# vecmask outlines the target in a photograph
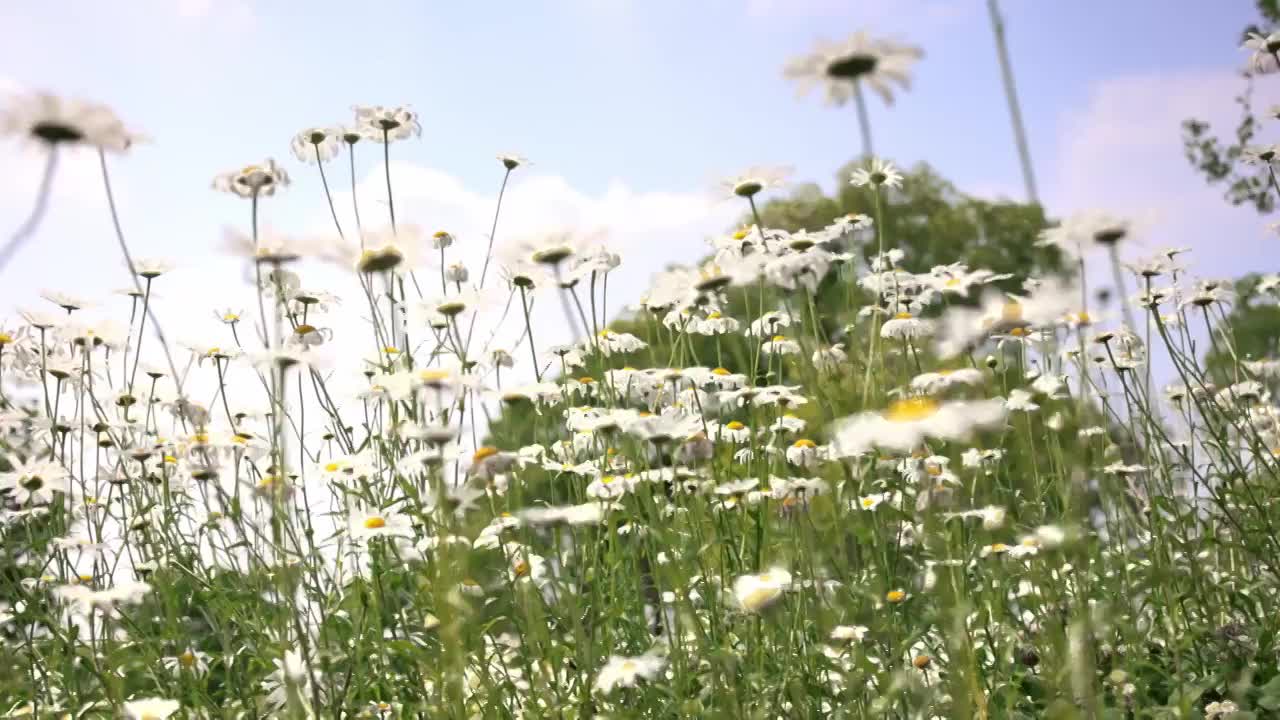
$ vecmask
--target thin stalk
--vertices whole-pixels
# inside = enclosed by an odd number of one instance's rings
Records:
[[[322,182],[331,215],[340,238],[345,240],[345,236],[337,216],[336,211],[332,197],[323,168],[323,162],[320,156],[319,144],[313,142],[317,166]]]
[[[19,227],[0,251],[0,272],[4,269],[24,243],[28,240],[38,226],[47,208],[53,178],[56,172],[58,154],[56,147],[50,146],[44,172],[38,190],[35,204],[26,221]]]
[[[136,291],[140,294],[144,293],[136,268],[124,237],[109,177],[104,151],[99,149],[99,157],[106,196],[114,230]],[[147,303],[145,307],[146,317],[150,317],[152,327],[163,350],[167,364],[174,381],[180,399],[185,398],[182,379],[177,371],[169,345],[160,324],[154,315],[154,310]],[[141,344],[141,328],[139,342]],[[136,375],[136,359],[134,369]],[[148,282],[148,295],[150,283]]]
[[[862,89],[861,83],[856,80],[853,82],[854,88],[854,96],[862,142],[862,154],[865,158],[874,156],[870,123],[866,101]]]
[[[998,57],[1001,69],[1002,81],[1009,109],[1027,197],[1029,202],[1039,205],[1038,194],[1016,87],[1005,39],[1003,19],[998,8],[998,0],[988,0],[988,4]]]

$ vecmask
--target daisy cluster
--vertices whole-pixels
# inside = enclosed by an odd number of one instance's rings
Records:
[[[12,716],[57,717],[831,717],[1229,717],[1243,706],[1280,707],[1276,677],[1280,415],[1273,398],[1280,362],[1235,354],[1229,285],[1191,278],[1176,248],[1116,271],[1116,316],[1080,286],[1083,275],[1017,276],[956,261],[919,268],[885,228],[905,178],[890,162],[868,157],[848,178],[876,210],[801,230],[766,226],[756,200],[786,180],[784,169],[754,168],[724,182],[724,198],[740,203],[750,222],[707,243],[704,261],[660,272],[633,309],[610,315],[607,285],[623,262],[602,235],[574,230],[487,240],[480,268],[456,259],[466,239],[396,221],[391,164],[385,163],[387,210],[353,207],[354,227],[333,216],[335,238],[293,237],[258,229],[263,200],[290,188],[290,170],[270,158],[218,175],[212,186],[246,201],[226,244],[245,261],[254,294],[249,308],[212,309],[222,334],[202,342],[171,343],[152,311],[172,270],[168,263],[132,258],[119,234],[131,287],[109,304],[126,322],[99,320],[92,302],[56,292],[0,330],[0,432],[8,459],[0,476],[0,637],[8,650],[0,698]],[[1,127],[58,154],[76,145],[124,154],[135,138],[108,109],[39,95],[9,114]],[[303,129],[289,146],[297,161],[317,167],[332,211],[326,167],[345,153],[354,183],[357,152],[373,143],[382,157],[422,131],[410,107],[357,107],[349,125]],[[858,37],[793,71],[891,81],[917,51]],[[1075,257],[1114,251],[1133,231],[1124,220],[1087,213],[1046,229],[1040,239]],[[572,342],[546,345],[534,306],[559,308]],[[315,267],[342,268],[344,287],[317,288]],[[1249,302],[1274,302],[1280,277],[1266,276]],[[1204,369],[1205,344],[1230,362],[1220,377]],[[1177,384],[1160,387],[1152,355],[1173,366]],[[500,154],[503,182],[528,161]],[[366,321],[358,331],[339,321],[344,311]]]

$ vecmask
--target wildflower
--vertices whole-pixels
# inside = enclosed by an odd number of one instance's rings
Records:
[[[633,688],[642,681],[651,681],[657,678],[666,665],[666,659],[655,653],[648,653],[640,656],[630,657],[611,655],[597,676],[593,686],[595,691],[607,695],[617,688]]]
[[[519,167],[528,165],[530,164],[528,159],[520,155],[508,153],[499,153],[496,157],[502,164],[507,171],[511,171]]]
[[[820,41],[811,54],[792,59],[784,68],[785,76],[799,82],[799,91],[802,95],[815,85],[822,85],[825,89],[826,101],[832,105],[843,105],[855,94],[857,84],[864,83],[883,98],[886,104],[893,104],[893,85],[908,89],[910,85],[909,71],[913,63],[924,55],[920,48],[887,40],[873,38],[860,30],[841,42]]]
[[[129,720],[164,720],[178,711],[181,707],[179,701],[157,698],[148,698],[124,702],[125,717]]]
[[[859,455],[875,447],[906,452],[912,450],[925,439],[963,440],[977,431],[994,429],[1003,425],[1005,417],[1004,403],[1001,399],[942,403],[926,397],[916,397],[896,401],[881,413],[866,412],[837,421],[832,446],[838,455],[846,457]]]
[[[1253,51],[1249,62],[1255,72],[1263,74],[1275,72],[1280,69],[1280,60],[1277,56],[1277,52],[1280,52],[1280,32],[1272,32],[1265,35],[1257,31],[1250,31],[1241,49]]]
[[[749,199],[763,191],[780,187],[785,184],[787,178],[793,171],[788,167],[767,167],[757,166],[748,169],[737,175],[722,181],[721,185],[729,197],[738,197]]]
[[[356,126],[367,139],[382,143],[405,139],[411,136],[421,136],[421,129],[417,114],[406,106],[390,107],[376,106],[354,106]]]
[[[884,600],[890,604],[900,604],[906,600],[908,596],[906,592],[900,589],[895,589],[887,592]]]
[[[291,151],[299,161],[316,164],[329,161],[337,155],[340,145],[342,128],[332,128],[311,127],[300,131],[292,140],[290,144]]]
[[[800,349],[799,343],[782,335],[776,335],[770,340],[763,343],[760,350],[767,355],[790,355],[799,353]]]
[[[596,344],[602,356],[608,357],[615,354],[635,352],[649,346],[646,342],[629,333],[617,332],[607,328],[598,332]]]
[[[162,658],[162,663],[167,670],[176,674],[184,672],[190,672],[197,676],[203,676],[209,670],[209,655],[188,647],[177,655]]]
[[[16,98],[0,116],[0,135],[22,137],[48,147],[81,144],[121,153],[129,148],[139,139],[126,130],[121,120],[105,105],[77,100],[69,100],[41,91]]]
[[[1234,702],[1229,700],[1212,702],[1206,705],[1204,711],[1205,720],[1229,720],[1234,715],[1239,712],[1239,706]]]
[[[936,394],[944,392],[953,387],[979,387],[985,383],[985,376],[981,371],[975,368],[964,368],[955,370],[942,370],[935,372],[924,373],[913,378],[910,384],[911,389],[926,394]]]
[[[557,507],[535,508],[528,508],[520,512],[519,518],[530,525],[539,526],[566,524],[571,526],[594,525],[600,524],[603,520],[608,507],[605,503],[595,502],[590,502],[577,505]]]
[[[410,518],[397,512],[367,508],[361,508],[352,512],[348,519],[348,527],[350,536],[357,541],[365,541],[377,537],[397,537],[412,538],[414,534]]]
[[[272,159],[268,158],[260,164],[251,164],[239,169],[222,173],[214,178],[212,186],[216,190],[232,193],[243,198],[272,196],[278,187],[284,187],[290,184],[289,174]]]
[[[815,367],[826,372],[833,372],[846,363],[848,359],[847,353],[845,352],[843,343],[837,343],[828,347],[821,347],[814,351],[811,359]]]
[[[1033,401],[1033,395],[1025,390],[1019,389],[1013,389],[1005,401],[1005,408],[1012,412],[1033,412],[1039,409],[1040,406]]]
[[[932,324],[927,320],[915,317],[909,312],[899,312],[892,318],[888,320],[881,326],[880,333],[881,337],[887,339],[913,339],[932,335]]]
[[[786,449],[786,457],[789,462],[800,467],[811,468],[816,464],[820,456],[820,448],[811,440],[804,438],[799,438],[793,442],[791,446]]]
[[[1046,246],[1055,246],[1067,252],[1079,255],[1090,245],[1109,247],[1114,246],[1129,235],[1130,225],[1128,221],[1098,212],[1076,214],[1054,228],[1047,229],[1041,233],[1039,244]]]
[[[65,494],[68,471],[57,463],[32,457],[24,461],[13,456],[8,457],[9,471],[0,473],[0,490],[7,490],[13,501],[19,505],[46,505],[52,502],[55,494]]]
[[[866,636],[869,631],[868,627],[860,625],[851,626],[842,625],[834,627],[830,635],[830,640],[847,643],[849,642],[860,641]]]
[[[867,511],[873,511],[883,503],[894,499],[893,493],[880,493],[864,496],[858,498],[856,508]]]
[[[743,575],[736,579],[733,588],[733,594],[739,606],[744,610],[751,613],[759,613],[774,605],[782,596],[785,590],[790,587],[792,580],[791,574],[785,570],[774,568],[763,573]]]
[[[893,188],[900,188],[904,177],[896,169],[892,163],[879,158],[871,158],[867,166],[854,169],[850,176],[849,184],[858,187],[870,185],[874,188],[884,187]]]

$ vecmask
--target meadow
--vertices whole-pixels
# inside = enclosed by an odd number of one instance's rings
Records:
[[[52,291],[0,329],[0,640],[0,710],[6,718],[254,718],[1266,718],[1280,713],[1280,507],[1280,360],[1247,352],[1266,331],[1237,332],[1238,308],[1276,305],[1280,274],[1258,275],[1246,287],[1196,276],[1194,255],[1173,247],[1125,264],[1118,254],[1135,232],[1126,219],[1088,210],[1053,218],[1037,203],[989,203],[956,196],[926,168],[903,170],[867,151],[842,172],[842,191],[799,216],[778,192],[790,179],[785,168],[751,167],[716,189],[744,221],[707,240],[701,261],[660,272],[642,298],[611,298],[608,284],[627,264],[589,227],[530,235],[502,225],[501,194],[487,239],[397,221],[391,156],[422,132],[411,107],[357,106],[346,125],[305,128],[289,144],[290,160],[250,162],[213,178],[213,189],[243,199],[226,237],[256,295],[251,308],[213,308],[224,332],[208,345],[183,347],[157,318],[156,303],[176,302],[168,262],[133,256],[112,194],[111,171],[143,139],[105,106],[37,92],[6,105],[0,130],[48,153],[36,204],[0,250],[0,274],[38,231],[63,152],[96,153],[129,288],[106,319],[74,295]],[[788,64],[786,74],[858,109],[864,149],[872,147],[864,89],[891,102],[921,50],[860,33]],[[272,199],[302,173],[320,173],[334,232],[318,238],[264,230]],[[354,207],[355,227],[341,224],[329,188],[355,181],[357,158],[386,167],[386,203]],[[1280,65],[1280,35],[1255,35],[1245,47],[1259,75]],[[572,344],[542,343],[533,308],[555,307]],[[502,188],[528,161],[508,153],[491,161]],[[1276,191],[1277,148],[1247,150]],[[470,268],[456,258],[462,243],[485,244],[484,262]],[[1086,255],[1106,262],[1106,281],[1084,271]],[[342,287],[316,286],[336,271]]]

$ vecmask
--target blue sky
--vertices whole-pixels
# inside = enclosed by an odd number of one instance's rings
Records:
[[[141,254],[163,256],[193,267],[178,293],[203,310],[247,298],[242,274],[217,250],[224,225],[246,222],[246,203],[208,190],[213,174],[273,155],[291,170],[296,184],[265,208],[266,221],[286,230],[326,230],[329,223],[315,170],[288,156],[288,139],[302,127],[349,120],[352,103],[412,104],[422,117],[423,138],[392,147],[398,210],[426,225],[448,227],[473,248],[481,246],[501,171],[492,154],[517,151],[537,163],[514,183],[499,238],[563,222],[607,226],[618,238],[630,273],[620,292],[638,292],[649,273],[672,261],[697,259],[706,233],[723,228],[739,209],[706,201],[715,179],[755,163],[794,165],[797,180],[816,180],[830,190],[835,170],[860,150],[853,109],[824,107],[816,95],[798,101],[780,66],[822,36],[837,38],[861,27],[925,47],[912,87],[890,109],[871,99],[877,151],[905,165],[926,159],[967,192],[1020,197],[1021,187],[985,4],[982,0],[703,0],[568,0],[516,3],[382,2],[374,12],[354,3],[235,0],[137,0],[107,4],[83,0],[64,4],[6,4],[0,31],[0,89],[37,88],[106,102],[156,140],[114,164],[131,240]],[[1233,122],[1241,27],[1255,18],[1249,0],[1133,0],[1128,2],[1003,0],[1007,31],[1043,197],[1053,215],[1097,207],[1142,220],[1149,248],[1187,243],[1209,251],[1195,262],[1207,276],[1277,268],[1263,217],[1221,203],[1219,190],[1205,187],[1181,157],[1179,122],[1190,113]],[[26,303],[44,286],[96,295],[124,284],[93,165],[80,157],[65,163],[50,217],[6,275],[0,307]],[[18,170],[0,181],[0,219],[15,227],[28,207],[39,165],[28,152],[5,146],[0,164]],[[379,209],[382,167],[366,146],[360,164],[362,205]],[[1258,105],[1278,99],[1265,77]]]

